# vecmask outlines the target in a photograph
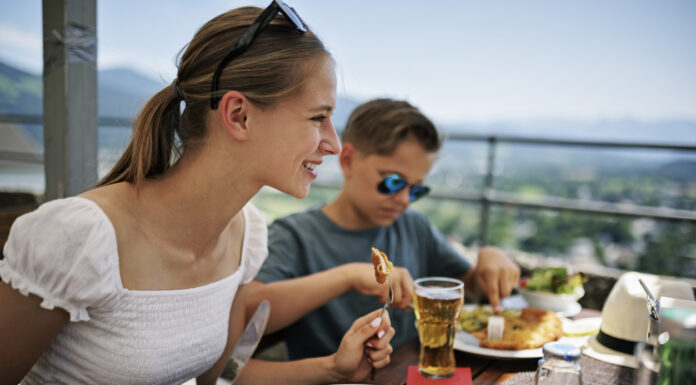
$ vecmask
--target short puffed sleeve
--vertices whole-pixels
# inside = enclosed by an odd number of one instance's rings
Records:
[[[267,234],[267,224],[263,215],[253,204],[249,203],[244,208],[244,213],[246,221],[246,225],[244,239],[243,260],[242,260],[244,272],[242,280],[243,284],[249,283],[257,274],[268,255]]]
[[[118,260],[116,240],[112,225],[104,213],[94,202],[83,198],[74,197],[47,202],[34,211],[20,217],[14,222],[4,249],[4,260],[0,261],[0,278],[25,295],[34,294],[43,299],[41,306],[46,309],[61,308],[69,312],[71,321],[85,321],[90,319],[88,308],[106,303],[116,296],[119,279]]]

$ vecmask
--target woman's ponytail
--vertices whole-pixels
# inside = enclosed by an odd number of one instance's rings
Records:
[[[163,174],[172,165],[172,157],[180,156],[180,150],[175,142],[176,138],[175,133],[179,126],[181,95],[172,87],[166,87],[151,97],[140,112],[135,120],[132,139],[124,153],[111,170],[103,179],[98,182],[97,187],[125,181],[139,185],[147,178]]]

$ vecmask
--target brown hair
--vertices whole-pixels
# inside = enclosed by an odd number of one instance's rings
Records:
[[[341,137],[343,143],[352,143],[357,150],[367,155],[375,154],[384,155],[391,155],[396,149],[399,144],[408,139],[415,139],[427,152],[437,152],[441,146],[442,140],[434,124],[415,107],[407,102],[389,99],[374,99],[357,107],[350,116]]]
[[[139,113],[135,121],[132,140],[122,156],[113,168],[96,186],[102,186],[124,181],[141,184],[146,178],[164,174],[187,149],[203,141],[207,134],[206,118],[210,108],[211,84],[214,71],[226,53],[261,12],[259,7],[242,7],[217,16],[202,26],[187,46],[179,53],[176,86],[168,86],[152,96]],[[301,34],[280,12],[258,35],[246,52],[232,60],[221,73],[217,95],[221,96],[231,89],[238,90],[252,103],[261,108],[271,107],[286,99],[301,93],[315,65],[320,63],[320,58],[332,58],[316,35],[310,31]],[[179,110],[182,97],[186,103],[183,113]]]

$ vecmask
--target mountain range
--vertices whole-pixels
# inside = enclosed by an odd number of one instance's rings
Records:
[[[581,121],[551,120],[485,123],[438,124],[440,130],[446,133],[460,133],[585,140],[605,140],[635,142],[683,144],[696,145],[696,122],[679,120],[667,120],[648,122],[624,119],[586,122]],[[653,167],[663,167],[671,162],[679,162],[672,165],[682,172],[687,169],[688,179],[696,178],[696,154],[670,151],[651,151],[647,160],[632,156],[632,150],[592,151],[574,151],[569,158],[566,148],[554,146],[506,145],[497,153],[501,163],[506,161],[516,167],[527,167],[531,164],[539,164],[563,158],[567,165],[581,163],[610,168],[626,169],[653,163]],[[132,118],[149,96],[168,85],[168,81],[153,79],[127,68],[102,70],[98,72],[98,109],[100,117]],[[41,115],[42,111],[42,77],[0,62],[0,113]],[[462,154],[469,158],[477,157],[485,159],[481,154],[485,147],[485,143],[465,145],[466,152],[456,146],[443,148],[439,163],[459,163],[466,160]],[[102,128],[100,132],[100,152],[103,146],[113,152],[120,152],[130,136],[130,132],[121,128]],[[351,111],[363,101],[344,95],[339,95],[333,119],[337,129],[342,129]],[[19,125],[17,129],[40,147],[42,140],[42,129],[40,125]],[[0,129],[0,140],[4,135]]]
[[[100,117],[132,118],[151,95],[170,84],[162,80],[155,80],[130,69],[121,68],[102,70],[98,72],[98,109]],[[42,79],[40,75],[35,75],[15,67],[0,62],[0,113],[25,114],[38,115],[42,114]],[[348,97],[338,96],[337,105],[334,115],[334,122],[342,128],[349,114],[360,102]]]
[[[696,144],[696,121],[678,120],[640,121],[632,119],[621,119],[590,121],[577,121],[557,119],[548,120],[477,123],[465,122],[454,124],[438,124],[442,132],[458,132],[566,139],[631,141],[661,143]],[[133,117],[147,98],[169,84],[164,80],[154,79],[127,68],[100,70],[98,76],[98,114],[103,117]],[[42,80],[40,76],[0,62],[0,113],[29,114],[42,114]],[[363,101],[346,95],[339,95],[333,120],[337,128],[342,128],[352,110]]]

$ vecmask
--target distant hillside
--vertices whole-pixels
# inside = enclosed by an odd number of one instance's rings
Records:
[[[42,86],[40,77],[23,71],[0,62],[0,113],[35,114],[41,111],[42,107]]]
[[[165,85],[131,70],[123,69],[110,70],[100,71],[98,75],[98,109],[100,116],[121,117],[132,117],[149,96]],[[0,62],[0,113],[33,114],[41,114],[43,109],[42,98],[42,80],[41,76],[31,74]]]
[[[120,68],[98,71],[98,109],[100,116],[109,117],[133,117],[151,95],[168,85],[164,81],[152,79],[129,69]],[[34,75],[19,69],[0,62],[0,113],[33,114],[42,114],[42,81],[41,76]],[[342,128],[351,112],[360,102],[350,98],[339,96],[333,121],[338,128]]]
[[[547,120],[539,121],[504,122],[480,124],[469,123],[437,125],[442,132],[456,132],[567,139],[626,141],[657,143],[675,143],[696,145],[696,122],[673,120],[646,122],[623,119],[625,120],[581,121]],[[126,68],[100,71],[98,75],[98,106],[100,116],[133,118],[145,101],[157,91],[168,85],[167,81],[153,79]],[[0,62],[0,113],[42,114],[42,90],[41,77]],[[351,111],[363,101],[345,96],[338,96],[333,122],[338,130],[342,130]],[[542,157],[538,147],[505,145],[500,147],[500,154],[504,156],[505,148],[514,148],[514,157],[523,163],[525,159],[534,160],[547,159],[552,155],[548,152]],[[552,152],[562,149],[554,145],[542,148]],[[670,153],[663,151],[665,158],[672,158],[681,154]],[[597,156],[588,151],[588,157]],[[613,154],[621,151],[611,150]],[[440,158],[447,158],[445,154]]]
[[[581,121],[555,120],[524,121],[485,123],[480,124],[468,123],[440,125],[440,129],[446,132],[458,132],[502,135],[559,139],[607,141],[640,142],[654,143],[687,144],[696,145],[696,121],[674,120],[647,121],[639,121],[631,119],[615,119],[613,120]]]
[[[696,161],[682,160],[684,161],[677,161],[671,162],[662,166],[659,170],[660,173],[665,176],[676,180],[688,182],[696,182]]]

